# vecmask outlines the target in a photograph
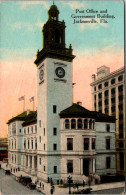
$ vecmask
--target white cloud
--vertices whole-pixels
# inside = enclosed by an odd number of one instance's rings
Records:
[[[106,28],[110,27],[109,26],[109,24],[107,23],[100,23],[100,19],[96,19],[94,20],[98,23],[80,23],[79,25],[79,29],[80,31],[84,31],[86,29],[91,29],[92,30],[100,28],[102,26]],[[89,21],[89,19],[82,19],[85,21]]]
[[[71,1],[67,3],[65,2],[66,5],[70,6],[71,9],[75,9],[82,8],[84,7],[84,3],[81,3],[76,1],[72,1],[71,3]]]
[[[32,23],[24,22],[26,23],[22,22],[16,22],[18,23],[14,23],[11,27],[13,31],[14,30],[18,29],[19,30],[23,28],[25,30],[31,32],[35,30],[36,29],[32,27],[34,26],[35,28],[35,26],[37,27],[41,27],[42,28],[44,24],[43,22],[39,22],[34,24]]]
[[[29,7],[31,5],[42,5],[44,9],[48,9],[49,7],[49,6],[46,1],[33,1],[29,0],[31,1],[27,0],[29,1],[16,2],[20,5],[20,9],[25,9]]]

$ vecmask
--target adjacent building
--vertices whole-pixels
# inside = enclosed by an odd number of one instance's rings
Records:
[[[117,173],[122,174],[124,175],[125,171],[125,121],[125,98],[124,81],[125,77],[124,72],[124,67],[121,68],[115,71],[110,73],[110,68],[105,66],[102,66],[97,69],[97,77],[96,74],[92,75],[92,81],[91,85],[92,89],[92,109],[116,117],[116,143],[117,159],[116,164],[117,162]]]

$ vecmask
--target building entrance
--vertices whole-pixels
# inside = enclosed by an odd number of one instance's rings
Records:
[[[89,159],[83,159],[83,173],[85,176],[89,176]]]

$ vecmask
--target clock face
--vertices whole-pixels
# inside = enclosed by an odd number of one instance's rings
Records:
[[[63,78],[65,75],[65,70],[61,67],[57,67],[59,68],[56,68],[55,72],[56,74],[59,78]]]
[[[44,75],[44,73],[43,69],[41,69],[39,75],[40,80],[42,80]]]

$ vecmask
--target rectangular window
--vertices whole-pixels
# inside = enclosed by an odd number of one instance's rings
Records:
[[[57,128],[53,128],[53,135],[56,136],[57,134]]]
[[[73,150],[73,138],[67,138],[67,150]]]
[[[43,168],[44,172],[45,170],[45,165]]]
[[[120,170],[124,170],[124,153],[122,152],[121,151],[119,155],[120,165]]]
[[[110,150],[110,139],[106,139],[106,150]]]
[[[33,126],[31,126],[31,133],[33,133]]]
[[[24,127],[24,134],[26,134],[26,129]]]
[[[73,160],[68,160],[67,163],[67,173],[73,173]]]
[[[53,144],[53,150],[55,150],[56,152],[57,148],[57,144]]]
[[[110,132],[110,124],[106,124],[106,131],[109,132]]]
[[[57,106],[55,105],[53,105],[53,113],[56,113],[57,109]]]
[[[39,163],[41,166],[41,158],[39,158]]]
[[[89,138],[84,138],[84,150],[89,150]]]
[[[35,125],[35,133],[37,133],[37,125]]]
[[[41,120],[39,120],[39,126],[41,129]]]
[[[54,173],[57,173],[57,166],[54,166]]]
[[[39,141],[41,144],[41,136],[39,136]]]
[[[111,166],[111,158],[110,157],[106,157],[106,169],[109,169]]]
[[[45,135],[45,127],[44,129],[44,137]]]
[[[95,138],[92,138],[92,150],[95,150]]]
[[[20,134],[21,133],[21,129],[19,129]]]
[[[45,143],[44,145],[44,152],[45,150]]]
[[[26,140],[24,140],[24,149],[26,149]]]
[[[37,149],[37,140],[35,140],[35,149]]]
[[[31,140],[31,149],[33,149],[33,140]]]

